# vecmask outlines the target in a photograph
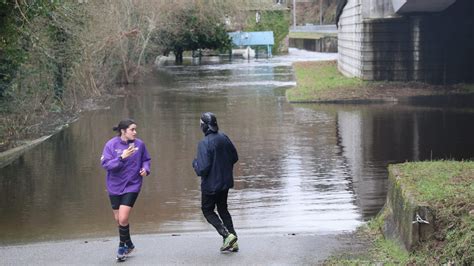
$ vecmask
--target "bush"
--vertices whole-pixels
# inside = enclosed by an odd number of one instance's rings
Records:
[[[261,18],[259,23],[256,23],[255,18],[256,17],[250,16],[249,17],[246,24],[245,31],[273,31],[275,44],[272,48],[272,54],[280,54],[284,51],[281,51],[282,43],[288,35],[289,31],[289,14],[285,11],[263,11],[261,14]]]

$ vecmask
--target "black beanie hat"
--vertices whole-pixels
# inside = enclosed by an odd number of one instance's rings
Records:
[[[202,123],[206,126],[212,131],[214,132],[218,132],[219,127],[218,129],[217,119],[215,115],[213,113],[209,112],[204,112],[206,113],[202,113],[201,118]]]

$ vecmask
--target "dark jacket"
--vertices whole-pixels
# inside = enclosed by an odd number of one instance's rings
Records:
[[[197,175],[201,177],[201,191],[205,194],[213,194],[233,187],[233,166],[238,160],[238,154],[232,142],[225,134],[208,131],[204,139],[199,142],[198,146],[197,155],[193,162],[193,167]]]

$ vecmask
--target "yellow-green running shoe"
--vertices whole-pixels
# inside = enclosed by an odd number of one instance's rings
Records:
[[[236,240],[229,250],[231,252],[238,252],[239,250],[238,242]]]
[[[221,248],[220,247],[220,251],[224,251],[229,250],[232,246],[237,240],[237,238],[234,234],[230,233],[224,240],[224,242]]]

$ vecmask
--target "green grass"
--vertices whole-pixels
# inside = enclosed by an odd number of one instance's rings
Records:
[[[337,36],[337,33],[325,33],[307,32],[290,32],[289,34],[289,38],[296,39],[319,39],[328,36]]]
[[[294,89],[287,90],[286,94],[287,98],[290,102],[307,102],[325,100],[330,100],[348,92],[343,89],[359,87],[366,83],[356,78],[348,78],[344,76],[338,71],[336,61],[327,61],[325,62],[299,62],[294,64],[297,85]]]
[[[463,91],[465,91],[469,93],[474,93],[474,84],[462,84],[461,86]]]
[[[403,176],[404,180],[403,183],[410,192],[415,194],[418,200],[427,202],[438,203],[456,198],[460,195],[474,197],[474,185],[473,180],[474,162],[439,161],[434,162],[418,162],[395,165]]]
[[[375,242],[372,251],[373,254],[376,254],[374,261],[387,263],[392,264],[397,264],[406,265],[409,261],[410,257],[408,252],[402,248],[401,248],[399,244],[391,240],[386,239],[382,237],[378,237]]]

